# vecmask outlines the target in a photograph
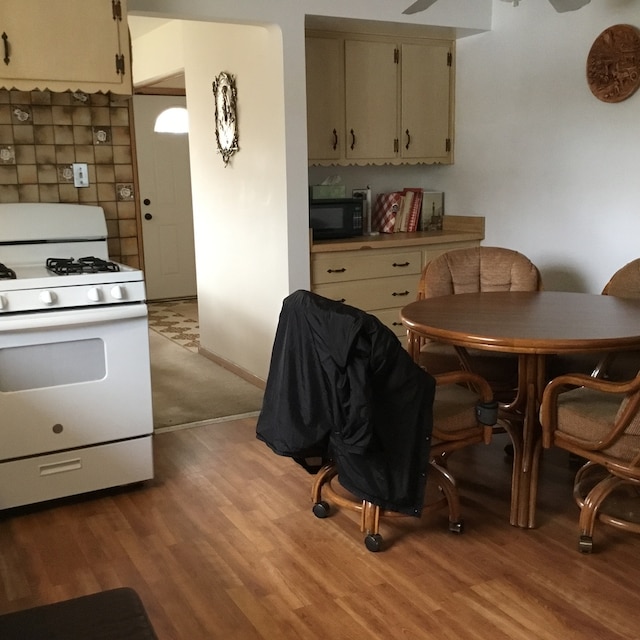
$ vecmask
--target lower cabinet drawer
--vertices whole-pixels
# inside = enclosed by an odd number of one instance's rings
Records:
[[[153,475],[152,435],[135,439],[51,454],[19,459],[0,463],[0,510],[93,491],[106,488],[120,486],[151,479]]]
[[[419,277],[414,275],[379,279],[317,285],[313,288],[314,292],[327,298],[341,301],[352,306],[366,311],[382,309],[388,309],[402,307],[416,299]]]
[[[378,318],[382,323],[388,327],[399,337],[406,337],[406,328],[402,323],[400,319],[400,311],[402,307],[392,309],[376,310],[369,311],[370,313]]]
[[[420,277],[422,261],[421,250],[392,252],[388,251],[342,252],[313,256],[311,264],[311,281],[317,284],[324,284],[357,280],[381,278],[415,274],[416,280]]]

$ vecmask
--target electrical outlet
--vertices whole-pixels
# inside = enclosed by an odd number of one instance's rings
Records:
[[[76,187],[89,187],[88,167],[87,163],[75,163],[71,166],[73,167],[74,185]]]

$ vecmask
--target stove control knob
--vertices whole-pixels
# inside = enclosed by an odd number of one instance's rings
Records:
[[[97,287],[93,287],[88,290],[88,291],[87,295],[89,300],[95,302],[99,302],[101,299],[101,292],[99,288]]]
[[[115,285],[111,290],[111,295],[114,299],[118,300],[122,300],[124,297],[124,293],[122,287],[119,285]]]
[[[48,290],[44,290],[40,293],[39,298],[42,303],[46,305],[52,305],[54,302],[55,298],[55,294],[52,292]]]

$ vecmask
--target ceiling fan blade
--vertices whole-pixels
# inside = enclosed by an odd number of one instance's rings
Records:
[[[401,13],[406,14],[412,14],[420,12],[425,10],[432,6],[438,0],[418,0]]]
[[[554,8],[557,12],[566,12],[573,11],[577,10],[590,3],[590,0],[549,0],[550,3]]]

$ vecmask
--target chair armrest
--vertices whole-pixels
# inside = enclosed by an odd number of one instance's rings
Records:
[[[468,371],[459,370],[435,375],[436,387],[436,394],[438,386],[457,385],[465,385],[479,396],[475,408],[475,412],[477,423],[482,426],[482,439],[485,444],[489,444],[491,440],[494,426],[498,421],[498,402],[493,399],[493,392],[489,384],[482,376]]]
[[[436,385],[461,384],[465,384],[473,389],[479,394],[481,402],[493,402],[493,392],[488,382],[481,375],[466,371],[460,370],[435,375]]]
[[[551,445],[552,435],[557,425],[557,397],[568,388],[582,387],[606,393],[617,394],[628,394],[640,391],[640,375],[629,381],[619,382],[600,379],[584,374],[566,374],[557,377],[550,381],[544,389],[539,415],[542,428],[542,446],[548,449]]]
[[[556,377],[548,383],[544,391],[543,400],[545,395],[549,394],[555,397],[568,386],[579,387],[583,387],[607,393],[631,393],[640,390],[640,375],[628,381],[613,381],[594,377],[589,374],[566,374]]]

